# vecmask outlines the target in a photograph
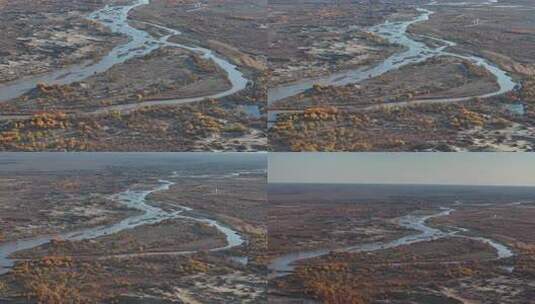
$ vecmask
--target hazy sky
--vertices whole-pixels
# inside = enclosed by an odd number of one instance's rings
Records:
[[[535,153],[269,153],[269,182],[274,183],[289,182],[312,183],[339,183],[436,184],[479,185],[520,185],[535,186]]]
[[[179,168],[186,163],[191,166],[196,165],[206,167],[208,163],[214,166],[231,165],[239,166],[251,166],[266,169],[267,153],[245,153],[241,152],[231,153],[189,152],[174,153],[172,152],[144,152],[140,153],[134,152],[106,152],[98,153],[86,152],[76,153],[48,152],[30,153],[6,152],[0,154],[0,172],[5,171],[61,171],[65,169],[70,170],[82,170],[101,169],[110,166],[119,166],[137,168],[155,166],[171,166],[168,168]]]

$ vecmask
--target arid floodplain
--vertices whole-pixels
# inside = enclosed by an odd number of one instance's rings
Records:
[[[267,282],[263,256],[266,250],[265,210],[266,206],[266,156],[261,154],[149,154],[91,153],[87,154],[39,153],[35,154],[1,154],[0,159],[1,174],[0,235],[0,303],[267,303]]]
[[[357,304],[386,303],[405,304],[530,303],[535,295],[535,240],[532,232],[535,227],[535,187],[515,183],[521,180],[533,182],[535,177],[526,170],[515,171],[523,162],[533,164],[533,156],[519,157],[517,162],[512,155],[503,158],[512,169],[502,171],[505,176],[531,176],[527,179],[512,177],[510,181],[498,179],[506,185],[490,184],[491,180],[477,177],[479,172],[488,171],[483,166],[491,167],[497,156],[477,154],[455,157],[450,152],[422,156],[385,153],[381,155],[356,153],[345,155],[329,153],[328,155],[310,154],[301,157],[289,154],[270,156],[268,199],[270,206],[268,215],[269,295],[270,303],[279,304],[298,303]],[[446,176],[463,172],[465,177]],[[407,166],[414,168],[412,172],[406,173]],[[497,165],[490,172],[504,168]]]
[[[535,139],[534,118],[534,67],[535,27],[532,16],[535,9],[535,2],[531,0],[448,0],[426,1],[419,0],[389,1],[290,1],[269,1],[269,19],[271,38],[268,50],[272,74],[268,88],[269,144],[277,151],[533,151]]]
[[[267,40],[265,24],[265,6],[262,1],[218,1],[120,0],[75,1],[65,0],[48,0],[44,1],[17,0],[0,2],[0,151],[21,151],[257,151],[266,149],[265,116],[265,61],[262,51]]]

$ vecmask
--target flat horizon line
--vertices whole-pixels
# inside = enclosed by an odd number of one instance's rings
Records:
[[[314,185],[381,185],[404,186],[454,186],[477,187],[510,187],[531,188],[535,188],[535,185],[521,185],[499,184],[450,184],[448,183],[444,184],[422,183],[373,183],[351,182],[269,182],[268,180],[268,184],[291,184]]]

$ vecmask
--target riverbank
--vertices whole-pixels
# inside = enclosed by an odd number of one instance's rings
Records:
[[[221,54],[204,47],[174,42],[182,33],[178,30],[144,20],[132,20],[132,13],[136,8],[151,6],[152,2],[144,0],[130,2],[108,5],[89,14],[89,19],[106,27],[114,33],[129,37],[127,42],[116,47],[99,60],[88,64],[74,65],[32,78],[24,79],[0,85],[0,99],[6,101],[1,106],[0,144],[4,150],[33,151],[37,150],[130,151],[251,151],[266,150],[265,124],[261,123],[264,106],[261,71],[246,69],[236,66],[243,63],[230,53],[232,46],[227,46],[225,52],[218,43],[216,48]],[[35,124],[35,120],[42,121],[41,116],[46,116],[49,123]],[[124,124],[123,117],[130,117],[135,123]],[[170,111],[180,116],[159,115]],[[254,83],[245,77],[255,76]],[[224,55],[229,55],[232,59],[228,62]],[[184,104],[196,104],[188,108]],[[243,108],[256,107],[250,111]],[[66,118],[69,122],[61,123]]]
[[[403,304],[412,299],[431,299],[452,304],[450,295],[454,294],[461,298],[484,302],[497,297],[504,303],[515,303],[529,298],[529,271],[524,271],[531,252],[525,245],[533,240],[524,233],[532,224],[517,217],[520,213],[532,214],[534,204],[522,190],[510,188],[497,189],[456,186],[356,185],[320,185],[282,184],[270,186],[270,199],[274,204],[268,228],[270,239],[270,295],[279,303],[327,303],[341,299],[348,302],[372,303],[381,299]],[[362,230],[368,233],[351,237],[351,245],[336,238],[342,235],[350,235]],[[494,281],[492,290],[479,288],[484,280]],[[494,290],[508,290],[499,295]],[[294,244],[290,250],[283,244]],[[351,209],[360,211],[352,214]],[[503,194],[498,198],[495,193]]]
[[[264,198],[260,190],[265,181],[265,169],[254,160],[262,157],[250,155],[251,160],[233,161],[233,155],[202,156],[190,154],[131,155],[109,154],[93,157],[89,154],[70,155],[53,153],[48,163],[62,164],[66,167],[43,170],[41,166],[32,166],[39,172],[10,169],[10,175],[14,177],[34,175],[51,170],[69,180],[81,172],[98,177],[104,182],[110,177],[112,182],[128,178],[138,181],[128,183],[126,190],[109,194],[110,199],[119,203],[126,209],[139,211],[118,221],[76,230],[64,230],[54,227],[57,232],[49,235],[36,235],[29,239],[18,239],[12,242],[0,241],[0,285],[3,297],[15,302],[30,299],[44,301],[58,291],[67,297],[90,303],[107,303],[111,301],[127,301],[135,303],[149,298],[160,303],[176,302],[185,298],[231,303],[238,298],[245,303],[257,303],[265,300],[265,280],[262,266],[257,260],[258,252],[256,239],[262,230],[253,223],[246,225],[241,213],[232,218],[223,216],[221,212],[211,214],[207,209],[194,209],[176,202],[176,198],[185,195],[199,206],[211,206],[213,201],[194,189],[212,186],[215,181],[222,189],[214,194],[221,208],[232,202],[241,205],[243,212],[257,213]],[[178,184],[182,179],[189,180],[190,186],[186,191]],[[77,278],[60,287],[56,283],[67,278]],[[56,223],[56,217],[47,217],[49,225]],[[76,192],[72,192],[70,200],[76,199]],[[20,164],[16,159],[7,166]],[[91,180],[82,179],[78,180],[92,184]],[[66,196],[66,190],[56,192]],[[147,276],[155,277],[147,282]],[[41,197],[49,196],[46,192]]]
[[[368,28],[370,32],[380,35],[391,43],[405,46],[404,50],[393,55],[379,64],[314,79],[305,79],[296,83],[270,88],[268,94],[269,142],[275,151],[515,151],[532,151],[534,144],[531,99],[524,91],[530,91],[528,81],[517,72],[513,72],[494,57],[490,57],[481,52],[467,52],[462,46],[467,43],[449,35],[438,35],[432,30],[427,34],[424,30],[436,23],[434,9],[441,17],[447,13],[451,21],[460,8],[471,4],[461,4],[454,6],[429,5],[418,8],[419,15],[411,19],[393,19]],[[485,9],[515,14],[516,6],[502,7],[495,3],[482,3],[474,12]],[[458,61],[464,61],[465,67],[456,71],[451,70]],[[492,30],[484,32],[492,35]],[[469,31],[478,31],[477,27]]]

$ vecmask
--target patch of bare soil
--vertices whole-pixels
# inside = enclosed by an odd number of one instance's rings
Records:
[[[102,0],[90,1],[78,1],[50,0],[42,1],[19,0],[15,1],[5,1],[0,12],[0,71],[0,83],[50,71],[69,65],[86,61],[95,61],[104,55],[122,40],[122,38],[110,32],[106,27],[87,20],[86,15],[92,11],[104,6],[106,1]]]

